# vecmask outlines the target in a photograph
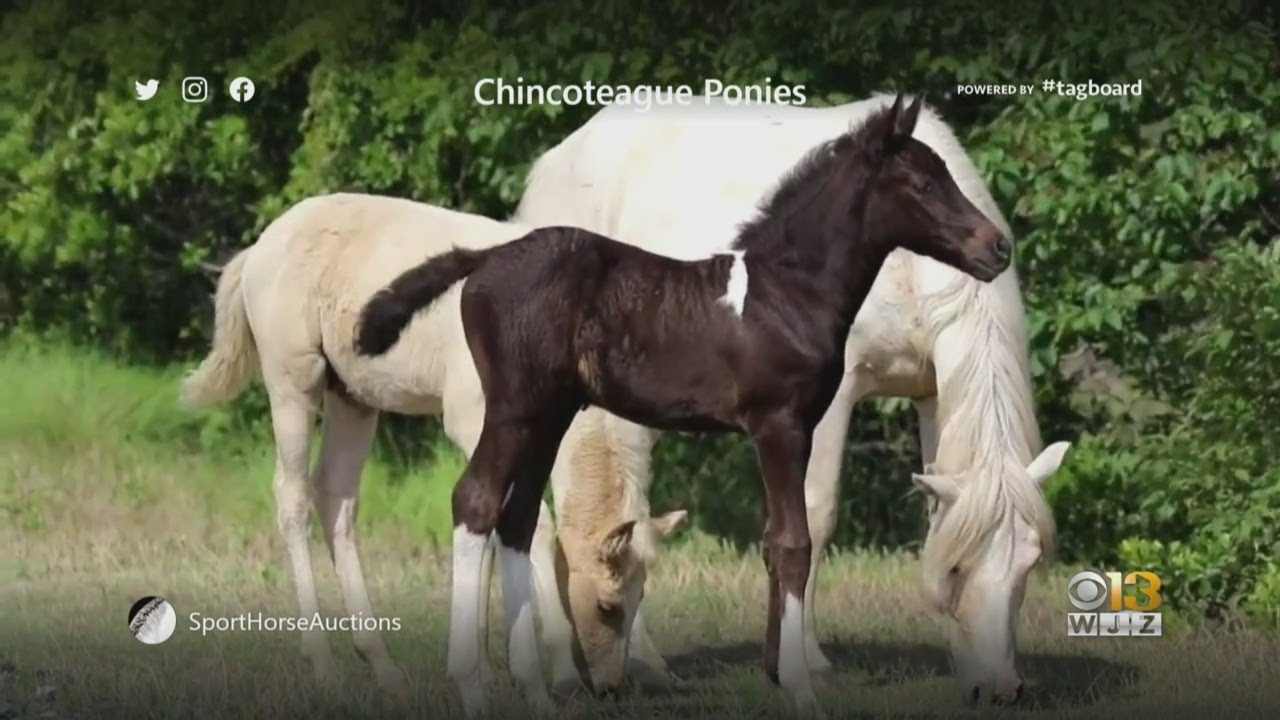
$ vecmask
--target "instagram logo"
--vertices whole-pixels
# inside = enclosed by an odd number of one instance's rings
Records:
[[[204,103],[208,98],[208,85],[207,81],[204,77],[194,76],[190,76],[183,79],[181,85],[181,93],[184,101],[191,103]]]
[[[238,102],[247,102],[253,97],[255,89],[253,81],[246,77],[241,76],[232,80],[229,85],[229,92],[232,98]]]

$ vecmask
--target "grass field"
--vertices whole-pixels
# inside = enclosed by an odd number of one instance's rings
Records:
[[[381,462],[369,469],[362,508],[363,554],[376,612],[401,620],[401,631],[387,634],[391,652],[406,670],[416,693],[408,709],[384,703],[345,634],[330,637],[345,678],[339,687],[316,687],[292,633],[248,632],[202,635],[187,628],[187,615],[232,616],[251,611],[281,617],[294,613],[293,593],[271,507],[269,445],[208,439],[218,424],[183,416],[174,406],[174,372],[126,369],[70,352],[4,349],[0,358],[0,549],[0,718],[175,717],[445,717],[457,712],[444,679],[448,565],[438,530],[448,527],[448,487],[459,466],[453,454],[405,478]],[[1036,717],[1280,717],[1280,636],[1247,630],[1208,632],[1166,616],[1164,638],[1126,640],[1065,638],[1065,580],[1076,568],[1055,566],[1034,577],[1021,623],[1020,656],[1030,695],[1019,708],[964,710],[948,671],[940,624],[915,601],[916,565],[910,556],[839,553],[826,565],[820,597],[824,636],[840,671],[820,692],[827,710],[834,717],[942,717],[990,715]],[[759,670],[765,605],[762,563],[756,554],[743,555],[706,536],[688,533],[670,546],[651,576],[647,604],[651,627],[683,685],[668,693],[630,693],[615,701],[569,700],[559,715],[564,718],[765,717],[785,715],[785,703]],[[178,631],[162,646],[141,645],[127,631],[127,612],[137,597],[165,596],[178,611]],[[318,538],[314,550],[325,611],[342,614],[336,583]],[[504,716],[521,716],[519,700],[506,688]],[[491,653],[502,664],[501,639],[494,634]]]

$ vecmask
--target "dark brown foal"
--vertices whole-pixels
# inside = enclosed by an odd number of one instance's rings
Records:
[[[640,424],[666,430],[746,432],[755,443],[764,479],[766,510],[764,554],[770,582],[765,667],[769,677],[789,692],[801,710],[817,711],[804,652],[802,621],[811,550],[803,487],[814,430],[842,378],[844,339],[886,256],[899,247],[930,256],[988,282],[1009,266],[1011,247],[994,225],[962,195],[940,158],[911,135],[921,108],[919,98],[904,112],[901,99],[808,156],[783,181],[757,219],[743,227],[732,251],[696,263],[673,260],[577,228],[542,228],[508,244],[483,251],[455,249],[401,275],[369,302],[362,315],[356,349],[366,355],[389,350],[413,315],[463,277],[461,319],[485,394],[485,427],[467,470],[455,490],[454,602],[451,616],[450,675],[460,685],[469,714],[486,709],[484,679],[477,676],[478,550],[494,530],[501,548],[512,669],[535,704],[547,702],[533,639],[528,554],[542,492],[561,439],[576,411],[591,404]]]

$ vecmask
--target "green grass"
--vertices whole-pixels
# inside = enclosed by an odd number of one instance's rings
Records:
[[[448,491],[461,466],[456,453],[442,452],[432,466],[409,472],[397,462],[374,461],[366,474],[361,510],[362,553],[376,613],[401,619],[402,630],[386,635],[392,653],[411,679],[414,705],[407,710],[386,704],[344,633],[330,636],[344,677],[337,687],[317,687],[291,633],[247,632],[202,635],[187,628],[188,614],[290,616],[295,610],[292,586],[275,526],[270,487],[271,450],[260,430],[243,429],[231,410],[195,418],[175,407],[177,370],[132,369],[64,349],[11,346],[0,351],[0,382],[7,391],[0,418],[0,717],[245,717],[445,717],[457,712],[444,679],[449,557],[440,532],[448,528]],[[1034,576],[1021,619],[1020,664],[1031,691],[1026,705],[996,714],[1023,717],[1108,717],[1139,713],[1153,717],[1276,717],[1280,708],[1280,637],[1259,631],[1209,632],[1166,619],[1166,638],[1125,640],[1065,638],[1065,580],[1077,568],[1053,567]],[[687,534],[662,554],[651,575],[645,607],[659,646],[686,683],[673,694],[632,693],[616,701],[571,700],[559,714],[565,718],[773,717],[785,714],[785,703],[759,672],[765,605],[762,562],[702,534]],[[819,598],[824,637],[839,671],[820,697],[836,717],[952,717],[962,712],[945,657],[942,626],[916,600],[916,561],[908,555],[841,552],[825,566]],[[159,594],[173,602],[180,619],[175,637],[159,647],[139,644],[126,631],[127,610],[138,597]],[[325,612],[342,613],[335,579],[318,537],[313,551]],[[520,700],[504,685],[505,714],[520,716]],[[490,653],[502,666],[501,632],[494,630]],[[491,628],[502,628],[495,601]]]
[[[61,505],[54,496],[74,493],[85,507],[100,505],[143,511],[157,503],[189,499],[201,505],[197,516],[206,515],[229,528],[256,531],[275,520],[270,491],[274,460],[265,408],[257,422],[245,423],[231,407],[216,408],[201,414],[180,409],[176,395],[183,368],[158,369],[126,367],[89,352],[73,351],[64,346],[13,343],[0,348],[0,379],[6,387],[5,403],[0,404],[0,446],[11,454],[21,449],[11,473],[23,462],[65,462],[90,456],[111,470],[110,476],[120,481],[104,485],[91,476],[68,483],[27,485],[8,473],[0,495],[0,509],[31,533],[57,524],[46,513]],[[362,476],[361,530],[374,533],[386,527],[434,543],[447,543],[451,532],[449,494],[465,464],[462,455],[451,446],[436,447],[432,462],[413,466],[398,458],[373,457]],[[161,521],[145,520],[148,527]]]

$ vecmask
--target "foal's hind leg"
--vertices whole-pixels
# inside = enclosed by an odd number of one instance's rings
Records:
[[[529,704],[535,708],[549,708],[550,703],[542,670],[535,626],[534,584],[531,548],[542,505],[541,498],[554,463],[560,442],[574,414],[573,410],[532,419],[520,440],[525,443],[520,463],[515,467],[507,502],[502,508],[496,530],[501,566],[509,662],[512,673],[524,688]]]
[[[520,474],[520,465],[526,461],[533,431],[525,424],[496,423],[487,418],[474,452],[453,494],[454,537],[453,550],[453,583],[450,619],[448,674],[460,691],[465,712],[469,717],[484,713],[489,708],[489,689],[483,673],[485,637],[481,633],[479,614],[488,610],[481,603],[487,578],[482,561],[491,535],[498,527],[506,506],[516,502],[513,483]],[[518,576],[503,584],[509,611],[512,599],[520,599],[519,585],[524,584],[526,597],[531,594],[527,571],[522,584]],[[550,705],[539,672],[538,682],[526,688],[537,705]],[[522,644],[509,660],[514,674],[522,674],[529,660],[521,655],[526,648]],[[507,559],[504,551],[504,579],[516,573],[517,564]],[[522,633],[525,628],[521,623],[518,629]],[[528,614],[530,632],[532,615]],[[527,682],[533,678],[521,677]]]
[[[313,618],[319,611],[319,607],[309,543],[310,502],[308,476],[313,418],[311,395],[296,390],[274,387],[268,382],[271,415],[276,448],[276,465],[273,483],[279,529],[290,559],[300,618]],[[303,653],[310,661],[319,680],[326,684],[336,681],[337,671],[323,628],[302,630],[301,644]]]
[[[362,469],[371,449],[377,425],[377,412],[367,407],[355,405],[333,392],[326,392],[324,402],[324,426],[320,460],[315,476],[316,504],[348,614],[372,623],[376,618],[371,607],[356,541],[356,519]],[[380,686],[386,691],[399,698],[408,697],[408,686],[404,675],[391,658],[379,630],[358,626],[353,631],[353,642],[357,651],[369,664]]]
[[[450,373],[442,396],[443,426],[446,436],[461,450],[468,461],[473,457],[483,426],[485,399],[468,351],[464,348],[465,358],[454,360],[450,367],[459,369]],[[481,551],[480,570],[481,583],[477,608],[483,608],[477,615],[480,655],[478,674],[481,684],[487,686],[493,679],[492,663],[489,657],[488,626],[494,550],[491,536]]]
[[[499,540],[511,672],[524,690],[528,703],[534,710],[549,711],[551,706],[540,664],[534,621],[532,570],[529,552],[538,516],[539,502],[562,436],[573,414],[569,412],[550,417],[486,422],[468,468],[454,493],[455,541],[454,564],[454,591],[451,620],[449,674],[460,686],[468,716],[486,709],[485,689],[478,677],[482,657],[475,614],[480,595],[481,571],[478,564],[484,542],[495,529]]]

